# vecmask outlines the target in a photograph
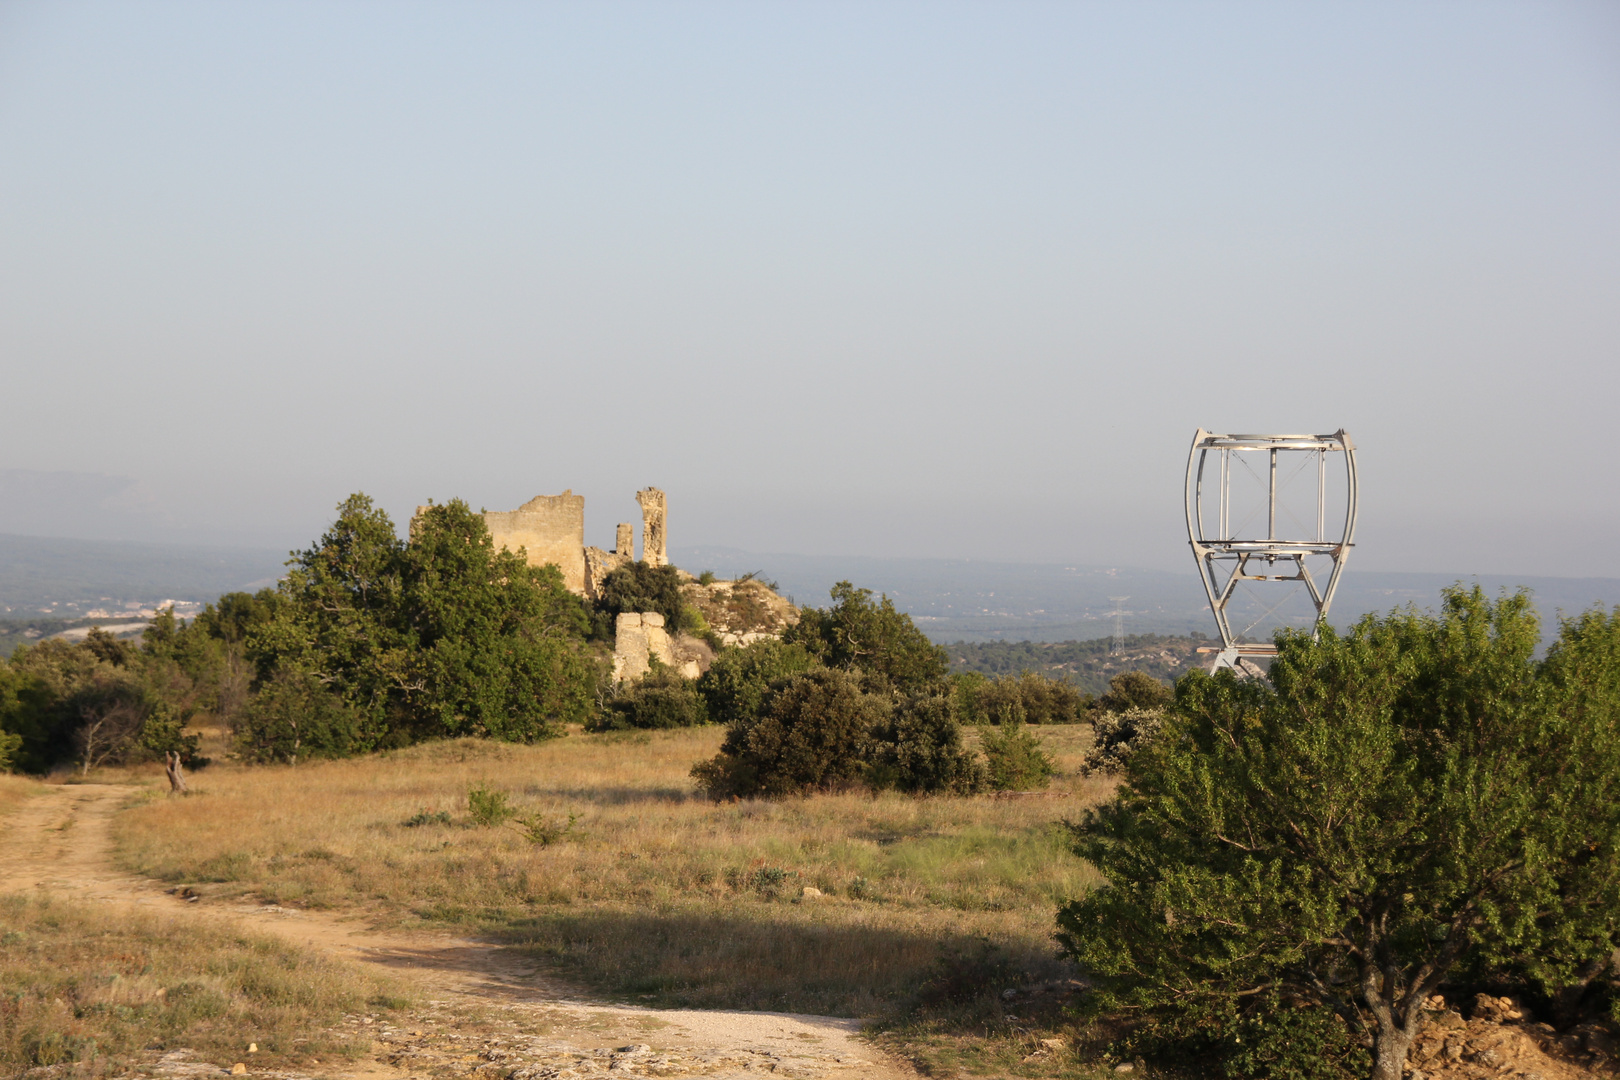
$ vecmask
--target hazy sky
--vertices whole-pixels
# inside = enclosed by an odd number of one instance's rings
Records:
[[[1447,572],[1619,575],[1620,249],[1620,6],[1612,3],[737,3],[52,3],[0,4],[0,531],[293,546],[312,540],[348,491],[367,490],[401,520],[431,496],[500,510],[567,487],[587,495],[588,541],[606,546],[648,483],[669,491],[671,542],[823,554],[868,552],[1192,568],[1181,520],[1182,471],[1192,431],[1350,431],[1361,448],[1363,511],[1355,566]]]

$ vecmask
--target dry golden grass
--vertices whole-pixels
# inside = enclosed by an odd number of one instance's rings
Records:
[[[249,1042],[257,1042],[256,1067],[309,1062],[313,1058],[354,1057],[370,1047],[364,1040],[333,1030],[347,1013],[405,1004],[392,986],[345,965],[271,939],[231,933],[189,922],[182,930],[160,916],[111,910],[107,905],[40,896],[0,895],[0,1064],[10,1076],[35,1066],[93,1062],[97,1074],[127,1070],[140,1052],[184,1047],[225,1068],[245,1058]]]
[[[36,780],[26,777],[0,773],[0,816],[3,816],[17,808],[25,800],[43,790],[45,785]]]
[[[115,832],[124,863],[140,873],[221,893],[250,893],[281,904],[366,910],[397,922],[446,921],[480,926],[537,952],[558,969],[599,992],[644,1003],[757,1008],[872,1016],[913,995],[947,956],[974,957],[1017,982],[1059,977],[1050,939],[1055,907],[1093,884],[1094,872],[1068,852],[1061,821],[1106,794],[1106,784],[1074,775],[1089,729],[1035,728],[1064,769],[1053,788],[1069,797],[1018,799],[841,795],[716,805],[698,796],[686,773],[694,761],[714,754],[723,733],[717,729],[568,737],[532,747],[463,740],[355,760],[277,767],[212,766],[193,777],[193,798],[154,800],[120,815]],[[465,794],[474,783],[508,793],[516,809],[559,828],[578,815],[570,837],[548,845],[531,843],[516,826],[472,827]],[[825,895],[799,903],[806,885]]]

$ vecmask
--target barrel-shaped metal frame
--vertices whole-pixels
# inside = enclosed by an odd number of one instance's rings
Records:
[[[1302,581],[1317,612],[1317,628],[1326,616],[1354,539],[1358,490],[1354,443],[1343,429],[1328,435],[1242,434],[1215,434],[1200,428],[1195,434],[1188,460],[1185,493],[1189,542],[1222,639],[1215,666],[1235,666],[1240,657],[1275,655],[1274,644],[1239,643],[1231,628],[1226,608],[1239,581]],[[1318,469],[1316,531],[1315,538],[1287,538],[1277,536],[1277,464],[1279,452],[1316,452]],[[1230,535],[1231,455],[1235,452],[1266,452],[1269,481],[1267,532],[1265,538],[1240,538]],[[1346,504],[1342,535],[1330,540],[1326,536],[1327,454],[1343,452],[1346,474]],[[1212,452],[1219,452],[1215,537],[1207,536],[1204,525],[1206,467]],[[1326,585],[1320,588],[1304,562],[1311,555],[1327,556],[1333,563]],[[1248,565],[1257,560],[1273,571],[1279,561],[1293,562],[1294,574],[1251,573]],[[1224,563],[1231,563],[1228,574],[1222,572]]]

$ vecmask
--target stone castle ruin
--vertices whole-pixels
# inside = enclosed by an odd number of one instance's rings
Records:
[[[599,601],[604,581],[613,570],[636,561],[633,524],[618,523],[613,551],[584,544],[584,498],[567,490],[556,496],[536,496],[513,511],[485,511],[482,516],[495,545],[512,551],[523,550],[530,566],[555,565],[560,569],[566,588],[592,602]],[[763,583],[749,579],[703,584],[684,572],[682,591],[687,603],[700,612],[721,645],[745,645],[774,636],[797,619],[797,610]],[[653,658],[689,678],[696,678],[712,658],[712,649],[701,639],[669,632],[660,613],[620,613],[615,626],[614,680],[636,680],[648,672]],[[641,560],[654,567],[669,565],[667,546],[667,497],[663,490],[651,486],[635,493],[642,512]]]
[[[635,561],[633,524],[619,523],[613,552],[584,544],[584,497],[567,490],[556,496],[536,496],[513,511],[485,511],[482,516],[496,546],[513,551],[524,549],[530,566],[555,565],[561,570],[567,589],[592,601],[598,600],[603,581],[611,570]],[[643,510],[643,559],[651,566],[667,565],[666,518],[666,496],[662,490],[650,487],[635,494]]]

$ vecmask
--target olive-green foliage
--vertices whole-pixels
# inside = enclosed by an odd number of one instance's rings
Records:
[[[886,719],[880,720],[869,733],[870,759],[867,780],[875,788],[894,788],[906,792],[971,794],[984,789],[989,782],[984,766],[964,744],[953,698],[945,693],[917,693],[896,702]]]
[[[1040,741],[1028,732],[1016,711],[1005,716],[996,727],[980,726],[980,747],[985,756],[989,785],[996,790],[1024,791],[1045,789],[1057,771],[1054,762],[1041,746]]]
[[[481,518],[459,500],[426,509],[413,524],[410,542],[400,542],[387,515],[358,493],[339,506],[339,518],[315,546],[295,556],[269,617],[247,629],[247,643],[262,682],[284,669],[313,676],[341,698],[356,720],[347,736],[349,753],[400,745],[425,737],[475,735],[522,742],[558,733],[564,721],[583,721],[592,713],[600,663],[582,645],[589,618],[581,602],[566,591],[556,567],[530,567],[519,554],[495,548]]]
[[[679,571],[673,566],[651,566],[642,560],[613,569],[604,579],[599,597],[593,608],[594,632],[599,638],[611,641],[614,635],[617,614],[655,612],[663,614],[668,632],[695,630],[697,623],[696,615],[685,605],[680,592],[681,580]]]
[[[589,730],[600,731],[638,728],[661,729],[701,725],[709,721],[705,701],[691,682],[672,668],[655,662],[647,674],[633,684],[622,686],[606,702],[602,713],[587,724]]]
[[[470,786],[467,795],[469,817],[474,824],[483,827],[495,827],[515,817],[517,812],[510,804],[508,793],[481,782]]]
[[[709,720],[728,725],[757,716],[773,684],[818,666],[817,662],[802,645],[784,643],[773,639],[765,639],[743,648],[734,647],[721,650],[706,673],[697,680],[696,689],[705,701]]]
[[[1173,1067],[1172,1074],[1240,1080],[1336,1080],[1367,1072],[1370,1056],[1336,1015],[1295,998],[1286,998],[1274,989],[1241,997],[1194,999],[1177,1011],[1157,1011],[1141,1016],[1106,1048],[1111,1058],[1145,1057]]]
[[[871,590],[857,589],[848,581],[836,584],[830,592],[833,603],[828,609],[804,608],[799,622],[784,633],[783,641],[800,644],[826,666],[863,672],[871,683],[904,692],[919,691],[944,678],[949,666],[946,651],[933,643],[885,595],[874,603]]]
[[[13,760],[23,743],[21,735],[0,731],[0,771],[8,772],[12,769]]]
[[[148,759],[173,750],[192,760],[199,738],[185,735],[182,729],[195,708],[192,682],[171,659],[93,629],[82,642],[74,644],[58,638],[19,648],[9,661],[0,662],[0,732],[12,748],[12,767],[39,773],[69,759],[84,767]]]
[[[717,757],[694,767],[693,776],[712,797],[776,796],[848,787],[858,782],[866,769],[872,728],[886,717],[890,706],[886,698],[863,690],[859,677],[846,671],[822,668],[790,677],[774,689],[761,713],[732,724]]]
[[[965,695],[970,712],[964,719],[972,723],[1000,723],[1003,718],[1021,709],[1024,721],[1033,724],[1075,723],[1081,719],[1086,698],[1076,687],[1038,673],[1027,671],[1018,675],[980,681]],[[961,681],[967,676],[956,676]]]
[[[1097,699],[1093,707],[1094,712],[1122,712],[1132,708],[1148,710],[1162,709],[1168,706],[1173,698],[1173,691],[1162,682],[1141,671],[1129,671],[1115,676],[1109,681],[1109,691]]]
[[[1539,629],[1525,593],[1496,600],[1458,587],[1446,591],[1440,615],[1408,611],[1364,619],[1346,635],[1280,633],[1269,682],[1193,672],[1183,677],[1161,735],[1128,759],[1118,797],[1075,827],[1076,851],[1103,872],[1111,884],[1065,906],[1058,917],[1062,947],[1096,980],[1093,1002],[1164,1019],[1203,1002],[1213,1007],[1260,987],[1372,1044],[1374,1076],[1398,1078],[1425,999],[1466,958],[1486,972],[1513,968],[1554,991],[1614,948],[1620,897],[1620,615],[1593,611],[1567,624],[1544,662],[1533,660]]]
[[[261,762],[282,761],[293,765],[301,759],[343,757],[354,753],[359,742],[360,719],[355,710],[337,694],[325,688],[314,674],[291,667],[282,667],[264,682],[240,715],[235,731],[238,751],[245,760]]]
[[[1118,712],[1103,712],[1093,715],[1094,742],[1082,765],[1082,774],[1089,775],[1095,773],[1112,775],[1120,771],[1130,756],[1156,737],[1163,725],[1165,709],[1148,709],[1132,706]]]

